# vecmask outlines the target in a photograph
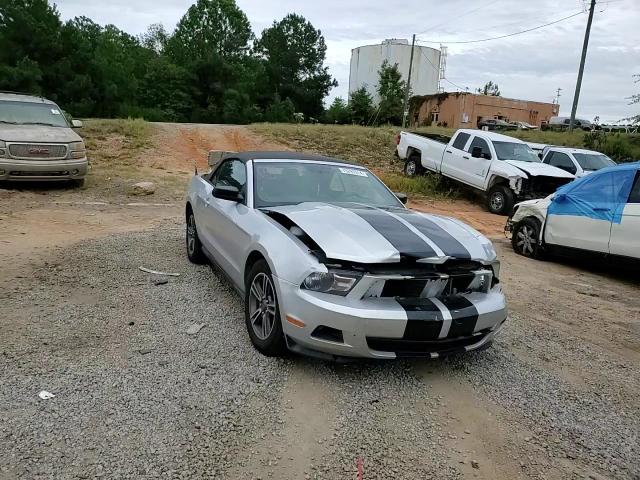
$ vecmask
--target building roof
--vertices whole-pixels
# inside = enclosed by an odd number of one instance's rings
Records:
[[[43,97],[36,96],[14,92],[6,92],[0,91],[0,100],[5,101],[24,102],[39,103],[50,104],[55,105],[55,103]]]
[[[289,151],[245,151],[243,152],[227,152],[224,156],[225,159],[229,158],[238,159],[242,161],[255,160],[287,160],[318,161],[332,163],[338,163],[359,166],[351,162],[331,157],[320,155]]]
[[[526,143],[524,141],[514,137],[501,134],[490,131],[487,131],[475,129],[459,129],[458,132],[464,132],[471,135],[477,135],[481,136],[486,139],[493,141],[498,141],[514,143]]]

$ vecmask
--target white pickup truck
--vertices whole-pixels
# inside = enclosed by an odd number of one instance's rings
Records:
[[[460,129],[450,138],[438,135],[403,132],[397,138],[397,152],[400,159],[405,160],[405,173],[410,176],[424,173],[428,171],[437,173],[486,193],[488,210],[492,213],[506,215],[510,214],[515,203],[519,201],[545,197],[575,178],[572,174],[550,165],[542,163],[540,159],[526,143],[515,138],[491,132],[469,129]]]

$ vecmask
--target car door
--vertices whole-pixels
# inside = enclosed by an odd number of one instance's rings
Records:
[[[621,180],[620,171],[611,171],[600,174],[584,177],[571,188],[557,192],[548,210],[545,232],[545,242],[549,244],[604,253],[609,253],[609,243],[611,232],[612,221],[617,207],[614,200],[621,188]]]
[[[462,158],[465,162],[463,169],[464,177],[465,182],[473,186],[483,188],[492,158],[492,153],[488,142],[476,134],[466,148],[466,154]],[[481,157],[473,157],[471,154],[475,146],[481,149]]]
[[[611,228],[610,253],[613,254],[636,258],[640,258],[640,170],[636,172],[633,186],[625,204],[620,206],[620,210],[619,224],[615,218]]]
[[[210,252],[216,261],[238,286],[243,286],[244,253],[250,240],[250,234],[243,225],[242,218],[250,212],[247,204],[247,177],[246,164],[240,160],[232,159],[227,159],[220,164],[212,178],[212,192],[218,186],[233,186],[238,188],[245,198],[242,202],[238,202],[214,197],[213,194],[208,196],[204,201],[203,211],[201,216],[202,222],[198,226],[199,236],[201,231],[206,245],[211,245]]]
[[[445,150],[441,167],[441,172],[445,175],[455,179],[464,181],[464,173],[465,161],[464,156],[468,156],[468,153],[464,150],[471,136],[469,133],[463,132],[458,132],[455,138],[445,149]]]

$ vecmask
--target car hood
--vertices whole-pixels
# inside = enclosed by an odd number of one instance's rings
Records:
[[[506,160],[505,162],[525,172],[531,176],[544,176],[562,178],[575,178],[574,175],[556,167],[540,162],[528,162],[513,160]]]
[[[457,220],[437,215],[431,215],[404,208],[387,208],[383,209],[357,204],[332,204],[307,202],[300,204],[265,208],[261,210],[276,220],[282,215],[295,224],[322,249],[327,258],[358,263],[389,263],[398,262],[404,257],[427,263],[441,263],[451,258],[485,261],[495,260],[495,252],[490,242],[477,231]],[[290,222],[279,222],[284,225]]]
[[[74,131],[70,128],[64,127],[54,127],[39,125],[14,125],[0,124],[0,140],[7,142],[53,143],[66,143],[82,141],[82,138]]]

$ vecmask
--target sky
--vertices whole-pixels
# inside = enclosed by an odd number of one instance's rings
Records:
[[[561,88],[560,115],[570,115],[587,18],[588,0],[409,0],[395,2],[386,0],[235,0],[249,18],[256,36],[275,21],[292,12],[302,15],[323,33],[327,46],[326,64],[339,85],[330,92],[327,103],[337,96],[347,98],[351,49],[360,46],[378,43],[387,38],[410,38],[414,32],[419,40],[436,42],[423,45],[439,48],[440,42],[448,47],[446,78],[456,85],[474,90],[490,80],[498,84],[504,97],[550,102],[555,98],[557,88]],[[628,96],[640,92],[640,82],[634,83],[633,75],[640,72],[640,0],[597,0],[577,116],[591,120],[597,115],[605,122],[613,122],[640,113],[640,105],[630,106]],[[84,15],[101,24],[112,24],[133,35],[143,33],[151,23],[161,23],[171,31],[194,0],[58,0],[56,4],[63,19]],[[582,13],[565,21],[532,32],[487,42],[464,44],[448,43],[494,37],[524,30],[577,13]],[[457,91],[456,87],[446,81],[442,84],[446,91]]]

